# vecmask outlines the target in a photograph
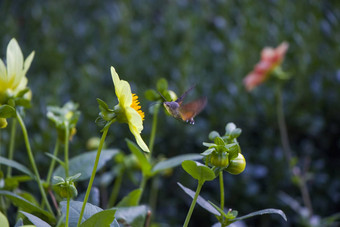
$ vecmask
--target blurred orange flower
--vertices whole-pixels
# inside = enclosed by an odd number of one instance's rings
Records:
[[[261,54],[261,58],[260,62],[256,64],[253,70],[245,77],[244,81],[243,81],[245,85],[247,90],[250,91],[254,88],[262,83],[267,79],[269,75],[275,68],[281,64],[283,60],[289,45],[287,42],[283,42],[276,48],[266,47],[262,50]]]

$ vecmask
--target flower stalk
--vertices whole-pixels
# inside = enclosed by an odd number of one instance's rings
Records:
[[[65,124],[65,133],[64,150],[64,155],[65,169],[65,173],[66,179],[69,175],[69,127],[67,123],[63,123]]]
[[[198,181],[198,185],[196,190],[194,198],[192,202],[189,210],[186,217],[185,221],[183,225],[183,227],[187,227],[188,225],[192,214],[199,195],[204,182],[205,181]]]
[[[52,175],[55,165],[56,160],[54,159],[52,159],[51,162],[48,172],[47,178],[46,181],[49,185],[51,180]],[[57,137],[56,143],[54,149],[53,156],[56,157],[57,157],[59,149],[59,140]]]
[[[224,202],[225,198],[224,193],[224,186],[223,175],[223,171],[220,171],[219,175],[220,191],[220,206],[221,210],[224,210]]]
[[[69,225],[69,216],[70,202],[70,197],[67,197],[67,205],[66,210],[67,208],[66,213],[65,227],[68,227]]]
[[[100,156],[105,140],[106,137],[109,129],[109,124],[107,128],[106,126],[103,130],[103,133],[101,138],[100,143],[98,148],[96,157],[90,180],[87,188],[83,203],[80,215],[78,221],[77,226],[80,226],[85,209],[87,201],[89,197],[94,179],[96,174],[97,168],[99,161]],[[110,124],[111,124],[114,122],[112,121]]]
[[[299,187],[304,205],[307,207],[309,213],[309,217],[311,217],[313,213],[313,209],[309,192],[307,185],[305,174],[306,170],[301,175],[300,171],[294,171],[294,166],[292,166],[292,158],[291,151],[286,123],[284,114],[283,103],[282,92],[281,87],[278,86],[277,91],[277,115],[280,133],[280,136],[283,149],[291,174],[292,174],[298,177],[300,181],[299,182]]]
[[[160,103],[156,103],[154,107],[153,118],[151,133],[150,137],[149,146],[150,154],[149,152],[149,157],[152,157],[152,153],[154,145],[155,138],[156,134],[158,119],[158,115],[160,107],[161,106]]]
[[[122,183],[124,170],[121,170],[117,176],[117,177],[114,184],[109,200],[107,207],[109,207],[107,208],[113,207],[116,202],[120,188]]]
[[[17,120],[14,118],[13,117],[11,130],[10,137],[10,141],[9,148],[8,159],[11,160],[13,159],[14,151],[15,140],[16,134],[16,130]],[[12,173],[12,171],[11,166],[8,166],[7,171],[7,178],[10,178]]]
[[[35,162],[33,154],[31,148],[28,136],[27,130],[23,121],[19,113],[17,111],[16,117],[21,127],[24,137],[24,139],[27,151],[29,158],[31,164],[38,183],[39,188],[42,196],[42,198],[46,205],[48,210],[52,215],[53,213],[53,212],[49,203],[45,192],[43,187],[39,173]]]

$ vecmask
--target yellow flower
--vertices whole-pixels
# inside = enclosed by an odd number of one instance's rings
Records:
[[[115,88],[115,92],[118,99],[119,103],[114,109],[117,116],[117,121],[121,123],[127,123],[131,132],[135,137],[137,143],[144,152],[149,152],[149,149],[143,140],[140,134],[143,129],[144,114],[139,104],[137,95],[131,93],[131,89],[128,82],[120,79],[117,73],[113,67],[111,67],[111,73],[113,81]]]
[[[25,61],[21,50],[15,38],[12,38],[7,47],[7,54],[6,58],[7,62],[7,68],[2,60],[0,58],[0,105],[9,97],[15,96],[22,90],[26,88],[27,82],[26,73],[30,66],[34,56],[34,51],[27,57]]]

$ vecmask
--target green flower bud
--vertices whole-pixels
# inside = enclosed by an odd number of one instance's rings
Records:
[[[88,150],[94,150],[98,149],[100,142],[100,138],[98,137],[92,137],[87,141],[86,146]]]
[[[57,129],[59,142],[60,140],[63,144],[65,141],[65,129],[62,127],[58,128]],[[76,133],[77,132],[76,128],[71,128],[69,134],[69,141],[71,141],[73,137]]]
[[[211,131],[209,134],[209,139],[212,141],[214,141],[216,137],[220,137],[219,133],[216,131]]]
[[[207,157],[209,161],[209,162],[212,166],[221,167],[223,168],[228,166],[229,164],[229,154],[225,152],[217,152],[215,151]]]
[[[243,172],[245,168],[246,164],[246,161],[244,157],[240,152],[237,157],[235,159],[231,160],[230,161],[229,165],[225,170],[231,174],[237,175]]]
[[[0,128],[6,128],[8,124],[6,118],[0,118]]]
[[[59,183],[54,184],[53,188],[54,190],[60,197],[65,198],[72,198],[77,196],[78,194],[77,190],[73,181],[77,179],[81,175],[80,173],[76,174],[76,175],[65,178],[67,179],[62,179],[64,178],[58,176],[54,176],[53,179]]]
[[[125,155],[124,154],[120,152],[121,153],[116,154],[114,157],[115,164],[116,163],[123,163],[125,159]]]
[[[63,183],[59,183],[57,184],[53,187],[55,191],[60,197],[65,198],[72,198],[77,196],[78,194],[77,190],[73,182],[67,182]]]

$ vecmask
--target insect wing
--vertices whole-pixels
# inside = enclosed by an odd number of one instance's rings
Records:
[[[177,99],[176,102],[180,104],[181,105],[182,104],[184,99],[186,96],[196,85],[191,86],[186,92],[185,91],[183,95],[182,93],[182,96]]]
[[[180,106],[179,109],[180,114],[183,121],[189,121],[193,119],[193,118],[203,110],[206,105],[207,101],[207,99],[208,98],[204,97],[202,98],[201,98],[186,104]]]

